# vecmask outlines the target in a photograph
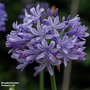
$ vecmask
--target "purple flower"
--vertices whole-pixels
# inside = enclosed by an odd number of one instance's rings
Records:
[[[27,24],[29,24],[36,20],[40,20],[39,19],[41,16],[41,14],[44,10],[44,8],[40,8],[39,10],[39,5],[37,5],[36,9],[36,11],[34,7],[30,9],[31,14],[27,14],[29,13],[25,10],[25,18],[23,19],[27,19],[28,17]]]
[[[5,37],[7,37],[6,47],[11,47],[18,48],[22,47],[34,37],[34,35],[26,33],[20,32],[18,33],[14,31],[11,31],[10,36],[9,34]]]
[[[5,7],[4,3],[0,3],[0,31],[5,31],[6,30],[5,25],[5,21],[7,21],[7,17],[6,19],[7,15],[7,14],[5,10],[4,11]]]
[[[15,29],[17,33],[20,32],[22,32],[29,33],[32,28],[32,24],[26,25],[27,22],[23,21],[23,24],[19,24],[19,26],[17,20],[15,24],[15,21],[12,25],[14,29]]]
[[[58,13],[58,8],[56,8],[54,13],[54,17],[56,17]]]
[[[59,20],[59,16],[57,16],[54,18],[53,18],[49,16],[47,21],[47,19],[44,19],[45,22],[48,23],[47,28],[48,26],[48,30],[49,30],[54,34],[56,35],[54,36],[59,36],[59,34],[57,30],[57,29],[61,29],[66,25],[64,23],[60,23]]]
[[[74,46],[72,39],[72,36],[70,39],[66,34],[63,38],[62,36],[58,38],[57,44],[57,48],[62,49],[63,52],[67,54],[68,53],[68,49],[75,47]]]
[[[46,38],[49,39],[51,39],[53,36],[49,34],[50,35],[46,34],[48,31],[47,26],[46,25],[42,27],[40,25],[40,21],[38,21],[37,24],[37,30],[35,29],[31,29],[31,33],[32,33],[38,37],[34,38],[37,40],[42,40]]]
[[[62,21],[66,24],[64,30],[68,28],[70,26],[72,26],[80,20],[80,17],[77,17],[80,15],[76,15],[74,18],[70,19],[71,16],[70,15],[67,17],[67,21],[65,21],[65,17],[62,18]],[[79,23],[80,23],[80,22],[79,21]]]
[[[27,4],[25,8],[22,9],[22,12],[25,13],[25,9],[28,10],[26,11],[30,13],[30,9],[34,7],[36,8],[37,5],[40,5],[40,8],[44,8],[45,12],[49,7],[49,4],[45,2],[40,3],[42,2],[40,2],[36,2],[38,3],[28,4]],[[19,15],[20,20],[21,19],[25,18],[25,15]]]
[[[10,32],[11,33],[6,36],[7,37],[6,46],[7,47],[14,47],[14,49],[18,49],[25,46],[33,37],[34,37],[36,36],[30,33],[31,32],[30,29],[32,29],[32,24],[28,25],[30,26],[25,26],[24,28],[24,24],[19,24],[18,26],[16,21],[16,24],[14,21],[13,26],[13,28],[17,31],[14,31],[14,30]]]
[[[35,58],[37,59],[41,59],[45,57],[49,57],[47,58],[54,62],[55,60],[56,62],[56,59],[54,55],[54,53],[58,51],[58,49],[53,47],[55,47],[55,42],[53,41],[50,42],[49,47],[47,42],[44,38],[44,40],[42,40],[42,46],[41,44],[37,44],[37,48],[43,52]],[[54,48],[54,49],[53,50],[53,48]]]
[[[75,23],[69,31],[64,34],[70,35],[74,35],[78,37],[83,40],[86,40],[82,37],[86,37],[90,35],[86,32],[85,31],[89,28],[84,26],[86,25],[81,26],[80,23]]]
[[[7,38],[6,47],[19,47],[27,42],[26,41],[26,40],[21,38],[21,37],[11,34],[6,36],[8,37]]]
[[[40,8],[39,10],[39,5],[37,5],[36,9],[36,11],[34,7],[30,9],[31,13],[33,16],[31,16],[31,18],[36,20],[40,18],[41,14],[44,10],[44,8]]]
[[[17,59],[18,62],[20,62],[20,64],[16,67],[17,69],[21,69],[21,71],[25,68],[26,65],[33,63],[35,61],[38,54],[40,53],[40,50],[33,47],[33,45],[30,42],[27,43],[27,46],[29,49],[25,49],[23,51],[18,50],[18,51],[14,51],[12,55],[12,58]],[[22,68],[22,69],[21,68]]]
[[[21,69],[21,71],[26,67],[26,65],[30,64],[31,62],[29,60],[26,60],[26,57],[28,57],[28,54],[24,50],[17,50],[17,51],[13,51],[12,56],[11,57],[17,60],[20,64],[16,67],[16,69]],[[21,68],[22,68],[22,69]]]
[[[44,11],[44,15],[47,19],[48,17],[53,15],[53,13],[51,9],[47,9],[47,10],[46,14]]]
[[[76,48],[71,48],[73,49],[68,49],[68,53],[64,53],[61,49],[60,51],[61,52],[57,54],[56,57],[61,59],[65,66],[66,68],[67,64],[68,61],[69,63],[69,59],[73,60],[77,60],[78,59],[78,55],[75,54],[76,50]]]
[[[36,76],[44,69],[46,68],[46,69],[50,74],[51,75],[53,76],[53,72],[51,66],[52,65],[57,66],[55,65],[60,65],[61,63],[61,61],[59,60],[54,61],[54,62],[48,58],[42,58],[44,59],[35,60],[39,63],[43,63],[43,65],[39,66],[37,66],[34,68],[36,71],[33,76],[35,77]]]
[[[80,47],[82,48],[78,48],[78,50],[74,53],[79,56],[78,57],[77,61],[81,61],[85,60],[85,57],[86,53],[82,51],[87,47]]]
[[[33,63],[35,61],[42,64],[41,66],[37,66],[34,68],[36,71],[33,76],[37,76],[43,69],[45,69],[51,74],[49,75],[53,75],[53,72],[51,66],[52,65],[56,66],[62,64],[60,63],[64,63],[65,67],[66,67],[69,60],[83,61],[85,58],[86,53],[85,53],[82,51],[86,48],[84,47],[83,47],[86,42],[87,41],[83,38],[89,36],[89,34],[85,32],[87,29],[87,27],[83,26],[85,25],[81,26],[81,22],[79,22],[80,18],[78,15],[71,19],[70,18],[70,14],[67,18],[67,21],[65,21],[65,17],[62,18],[62,22],[60,24],[59,17],[58,15],[57,17],[58,9],[55,10],[55,13],[52,13],[52,10],[49,9],[48,8],[46,13],[42,12],[44,11],[44,8],[38,8],[41,6],[37,5],[36,7],[32,7],[30,10],[30,15],[29,13],[26,9],[25,12],[25,17],[22,24],[14,23],[13,24],[14,31],[13,29],[10,33],[10,34],[7,35],[6,47],[12,47],[12,48],[9,52],[9,53],[12,52],[12,53],[11,57],[17,60],[20,64],[15,68],[20,69],[21,69],[21,71],[29,64]],[[70,30],[66,30],[69,26],[71,27]],[[29,6],[26,8],[30,8]]]

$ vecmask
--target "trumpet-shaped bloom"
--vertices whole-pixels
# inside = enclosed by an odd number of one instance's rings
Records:
[[[26,11],[30,13],[30,9],[34,7],[36,8],[36,7],[39,3],[40,7],[40,8],[44,8],[45,12],[49,7],[49,4],[45,2],[40,3],[42,2],[40,2],[36,2],[38,3],[28,4],[27,4],[25,8],[22,9],[22,12],[25,13],[25,9],[28,10]],[[21,19],[25,18],[25,15],[19,15],[18,17]]]
[[[80,23],[75,23],[72,27],[68,32],[65,33],[68,35],[75,35],[81,39],[86,40],[82,37],[86,37],[90,35],[86,32],[85,31],[89,28],[84,26],[85,25],[81,26]]]
[[[37,44],[37,48],[42,51],[41,54],[36,57],[36,59],[41,59],[45,57],[48,57],[51,61],[55,62],[53,61],[56,61],[56,57],[55,59],[54,54],[57,50],[58,52],[58,49],[53,47],[55,47],[55,42],[53,41],[50,42],[49,47],[47,42],[44,38],[44,40],[42,40],[42,44]],[[53,50],[53,48],[54,48],[54,49]]]
[[[61,61],[59,60],[54,61],[54,62],[48,58],[43,58],[45,59],[35,60],[39,63],[43,63],[43,65],[39,66],[37,66],[34,68],[36,71],[33,76],[35,77],[36,76],[44,69],[46,68],[46,69],[50,74],[51,75],[53,76],[53,72],[51,66],[52,65],[57,66],[55,65],[60,65],[61,63]]]
[[[44,8],[40,8],[39,10],[39,6],[38,4],[35,10],[35,7],[31,8],[30,10],[31,14],[28,14],[27,10],[25,10],[25,18],[23,19],[26,19],[27,23],[25,24],[29,24],[36,20],[39,20],[41,16],[41,14],[44,10]],[[28,18],[28,19],[27,20],[27,18]]]
[[[60,37],[57,42],[57,48],[62,49],[63,52],[67,54],[68,53],[68,49],[75,47],[74,46],[73,41],[72,43],[72,38],[69,38],[66,34],[64,37]]]
[[[66,68],[68,61],[69,63],[69,59],[73,60],[77,60],[78,59],[78,55],[75,54],[76,50],[76,48],[72,48],[74,49],[68,49],[68,53],[64,53],[61,49],[60,51],[61,52],[57,54],[56,57],[61,59],[65,66]]]
[[[58,29],[62,29],[65,25],[65,23],[60,23],[59,20],[59,16],[57,16],[54,18],[48,17],[48,21],[47,19],[43,20],[46,22],[44,23],[48,23],[47,28],[48,26],[48,31],[49,29],[52,33],[53,34],[56,36],[59,36],[59,34],[57,30]]]
[[[13,47],[18,48],[24,45],[31,40],[34,36],[34,35],[26,33],[21,32],[21,34],[19,31],[18,35],[15,31],[13,31],[9,34],[11,35],[7,35],[7,39],[6,46],[9,47]]]
[[[27,45],[29,49],[20,50],[16,51],[13,52],[12,57],[12,58],[17,59],[18,63],[19,62],[21,63],[15,68],[20,69],[22,70],[21,71],[29,64],[33,63],[36,59],[37,55],[41,52],[40,51],[39,49],[35,49],[29,41],[27,44]],[[21,69],[21,68],[22,68],[23,69]]]
[[[74,18],[70,19],[71,17],[71,16],[70,14],[67,18],[67,21],[65,21],[65,17],[63,16],[62,20],[65,24],[64,31],[66,29],[70,26],[72,26],[80,20],[80,17],[77,17],[80,15],[76,15]],[[80,23],[80,22],[79,21],[79,23]]]
[[[41,28],[40,23],[40,21],[38,21],[37,26],[37,30],[35,29],[31,29],[31,32],[38,37],[36,37],[36,40],[41,40],[46,39],[44,38],[51,39],[53,36],[51,34],[47,34],[48,32],[47,26],[46,25]]]

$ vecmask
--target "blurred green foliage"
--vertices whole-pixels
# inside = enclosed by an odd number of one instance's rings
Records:
[[[33,71],[34,65],[35,67],[37,63],[35,63],[29,66],[29,65],[27,66],[23,72],[21,72],[18,70],[16,70],[16,66],[18,65],[18,62],[15,60],[11,58],[11,54],[8,54],[9,49],[5,47],[6,37],[6,35],[10,33],[10,32],[13,28],[12,27],[12,23],[17,21],[21,22],[20,21],[17,16],[21,14],[21,9],[26,7],[24,5],[22,2],[22,0],[0,0],[0,2],[5,3],[6,9],[5,9],[8,15],[8,22],[7,20],[6,25],[7,31],[5,32],[0,32],[0,52],[1,50],[0,57],[0,82],[8,81],[9,82],[14,81],[12,82],[19,81],[20,83],[20,85],[16,85],[15,88],[15,90],[20,90],[19,87],[24,88],[21,90],[39,90],[39,80],[37,75],[37,77],[33,77],[34,69]],[[85,46],[86,47],[85,52],[87,53],[86,58],[86,60],[81,63],[77,62],[78,61],[73,61],[72,71],[71,82],[71,89],[69,90],[90,90],[90,36],[86,38],[87,42]],[[88,26],[88,28],[87,32],[90,33],[90,0],[79,0],[79,8],[78,13],[81,18],[82,25]],[[40,2],[48,2],[50,6],[54,5],[59,8],[59,12],[60,20],[62,19],[62,15],[63,16],[67,17],[70,13],[72,0],[40,0]],[[55,67],[56,77],[56,79],[58,90],[62,89],[61,88],[62,83],[63,69],[63,63],[61,66],[61,72],[59,73]],[[49,80],[50,80],[49,74],[46,71],[45,74],[45,90],[50,90],[50,85],[51,85]],[[0,87],[0,90],[9,90],[9,87]],[[35,1],[33,3],[37,2],[37,0],[33,0]]]

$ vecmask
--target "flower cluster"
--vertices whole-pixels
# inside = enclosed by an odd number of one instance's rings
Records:
[[[5,25],[5,21],[7,21],[7,17],[6,19],[7,15],[7,14],[5,10],[4,11],[5,7],[4,3],[0,3],[0,31],[5,31],[7,29],[3,26]]]
[[[13,25],[14,30],[11,31],[10,34],[7,35],[6,47],[13,47],[9,52],[9,53],[12,52],[12,56],[11,57],[15,59],[21,63],[15,68],[23,70],[26,66],[27,65],[32,63],[35,61],[42,64],[41,66],[37,66],[34,68],[36,71],[34,74],[34,76],[38,75],[43,69],[45,69],[51,74],[49,75],[53,75],[53,72],[51,66],[52,65],[56,66],[61,64],[63,62],[66,68],[67,64],[70,60],[70,59],[73,60],[81,61],[85,60],[85,57],[86,53],[82,51],[86,48],[82,46],[86,43],[86,41],[85,37],[89,36],[90,35],[86,32],[85,32],[87,29],[87,27],[83,26],[85,25],[81,26],[81,22],[79,22],[80,18],[79,15],[76,16],[72,19],[70,19],[70,14],[67,18],[67,20],[65,20],[65,17],[62,17],[62,22],[59,21],[58,10],[57,8],[54,13],[48,9],[46,13],[44,12],[44,8],[39,8],[39,5],[37,5],[35,9],[33,6],[30,10],[31,13],[29,15],[26,9],[25,12],[25,18],[23,19],[23,23],[18,25],[18,22],[14,22]],[[72,28],[67,28],[70,27]]]

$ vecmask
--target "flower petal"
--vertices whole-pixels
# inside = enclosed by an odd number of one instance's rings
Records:
[[[37,67],[36,71],[39,72],[43,70],[46,66],[46,63],[44,63],[44,64],[38,67]]]
[[[39,3],[36,8],[36,11],[39,15],[39,5],[40,7]]]
[[[31,29],[31,32],[35,35],[40,35],[40,33],[35,29]]]
[[[50,25],[54,24],[53,23],[52,19],[49,15],[48,20]]]
[[[34,7],[30,9],[31,12],[35,17],[37,14]]]
[[[32,60],[33,60],[34,56],[35,55],[30,55],[27,57],[26,58],[27,61]]]
[[[54,20],[54,25],[58,24],[59,22],[59,16],[56,16]]]
[[[48,47],[48,44],[46,40],[44,39],[42,40],[42,44],[44,47]]]
[[[51,35],[46,35],[46,38],[49,39],[53,38],[53,36]]]
[[[37,48],[41,50],[42,52],[44,50],[43,46],[41,44],[37,44]]]
[[[65,68],[67,66],[67,62],[66,58],[64,58],[64,62]]]
[[[58,48],[55,48],[50,50],[53,54],[54,53],[58,51]]]
[[[63,56],[63,55],[59,53],[55,56],[58,58],[62,58]]]
[[[60,65],[61,63],[61,61],[59,60],[57,60],[54,62],[51,61],[51,64],[54,65]]]
[[[57,44],[57,48],[60,49],[61,47],[61,45],[59,44]]]
[[[74,54],[68,54],[68,58],[76,60],[77,58],[78,60],[78,56]]]
[[[36,62],[41,63],[45,63],[46,60],[40,59],[38,60],[36,60]]]
[[[40,33],[41,31],[40,21],[38,19],[37,28]]]
[[[53,54],[49,53],[49,55],[48,55],[50,60],[53,62],[57,61],[56,60],[56,59]]]
[[[23,71],[23,69],[25,68],[26,65],[29,64],[27,62],[23,64],[21,64],[17,66],[16,69],[21,69],[21,71]],[[22,69],[21,68],[22,68]]]
[[[68,51],[64,48],[62,48],[63,52],[66,54],[68,54]]]
[[[44,10],[44,8],[41,8],[40,11],[41,14]]]
[[[49,45],[49,48],[54,48],[55,44],[54,40],[53,42],[52,40]]]
[[[61,29],[65,26],[65,22],[64,24],[63,22],[55,26],[56,29]]]
[[[45,56],[45,52],[42,53],[36,57],[36,59],[40,59],[44,57]]]
[[[32,75],[35,77],[41,72],[37,72],[37,71]]]
[[[51,76],[53,76],[53,72],[50,64],[48,62],[47,68]]]

